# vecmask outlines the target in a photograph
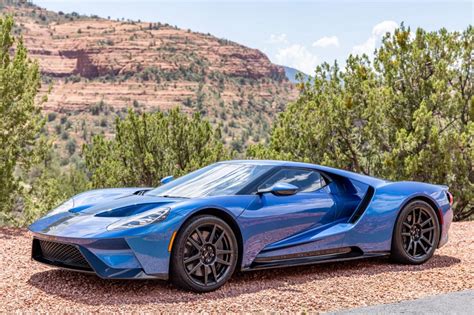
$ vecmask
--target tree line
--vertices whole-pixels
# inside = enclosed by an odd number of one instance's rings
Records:
[[[349,56],[342,68],[337,62],[319,64],[310,80],[301,80],[299,84],[300,94],[296,101],[289,104],[273,124],[269,142],[248,146],[244,158],[284,159],[309,162],[341,168],[393,180],[414,180],[448,185],[455,196],[455,218],[460,221],[474,216],[474,102],[472,82],[472,60],[474,48],[474,33],[472,25],[462,32],[449,32],[444,29],[430,33],[418,28],[415,33],[403,25],[393,33],[385,36],[380,47],[370,56]],[[115,135],[112,139],[98,134],[82,148],[83,162],[66,168],[60,166],[56,161],[51,139],[45,136],[44,129],[46,118],[42,116],[37,95],[41,84],[40,70],[37,63],[29,59],[21,38],[12,36],[13,18],[8,16],[0,19],[0,224],[25,225],[74,194],[91,188],[131,186],[157,186],[161,178],[170,174],[178,176],[216,161],[233,158],[236,154],[223,144],[220,128],[214,127],[198,113],[189,115],[176,108],[166,112],[136,113],[131,108],[125,118],[115,120]]]

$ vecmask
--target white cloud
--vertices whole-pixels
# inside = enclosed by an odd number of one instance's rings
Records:
[[[359,45],[354,46],[351,53],[361,55],[365,53],[369,56],[372,55],[376,47],[380,42],[384,35],[388,32],[392,33],[399,25],[393,21],[383,21],[373,27],[371,35],[365,42]]]
[[[313,73],[319,61],[317,56],[313,54],[304,46],[297,44],[293,44],[289,46],[278,50],[274,60],[279,64],[291,67],[309,74]]]
[[[325,48],[330,46],[334,46],[338,47],[339,45],[339,41],[337,36],[328,36],[330,37],[324,36],[316,41],[311,45],[314,47],[318,47]]]
[[[284,33],[280,34],[271,34],[269,39],[266,42],[270,44],[288,44],[288,42],[287,35]]]

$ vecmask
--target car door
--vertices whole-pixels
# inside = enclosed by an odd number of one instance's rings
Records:
[[[334,220],[336,212],[336,203],[327,185],[328,181],[317,170],[300,168],[281,168],[269,178],[263,181],[258,187],[262,189],[268,188],[277,183],[288,183],[298,187],[297,194],[283,196],[270,193],[257,194],[254,200],[239,217],[239,222],[242,228],[243,239],[246,240],[244,246],[245,252],[243,264],[250,264],[256,256],[263,250],[270,250],[282,247],[297,247],[302,240],[298,240],[298,235],[304,236],[304,231],[309,231]]]

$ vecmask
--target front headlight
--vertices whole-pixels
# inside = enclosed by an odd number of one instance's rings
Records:
[[[60,213],[66,212],[72,208],[73,208],[74,204],[74,203],[72,198],[62,204],[45,215],[45,217],[49,217]]]
[[[113,230],[120,230],[138,227],[146,225],[157,222],[162,221],[167,217],[170,211],[170,208],[166,208],[160,207],[162,208],[155,208],[132,216],[109,225],[106,229],[110,231]]]

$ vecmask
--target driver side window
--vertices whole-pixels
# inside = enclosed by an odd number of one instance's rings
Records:
[[[279,182],[282,183],[288,183],[293,185],[299,188],[298,192],[310,192],[318,190],[326,185],[324,178],[318,172],[310,170],[300,169],[282,169],[276,173],[263,183],[259,188],[264,189],[268,188]]]

